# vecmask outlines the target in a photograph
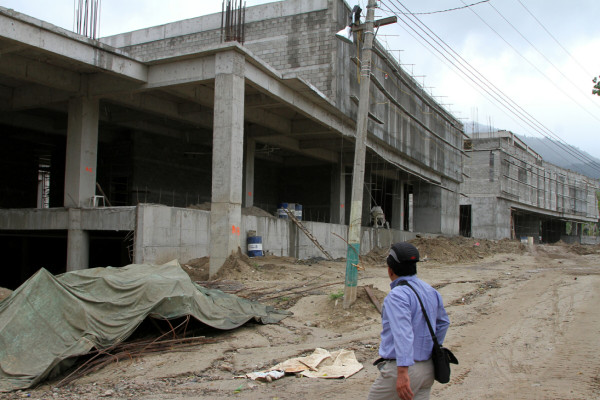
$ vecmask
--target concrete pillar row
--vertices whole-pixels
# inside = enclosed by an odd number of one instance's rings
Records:
[[[223,265],[227,258],[241,246],[240,238],[242,191],[243,152],[244,148],[243,139],[245,75],[245,60],[244,56],[234,51],[217,53],[215,63],[216,76],[215,81],[213,138],[212,181],[212,190],[210,224],[210,251],[209,276],[214,276]]]
[[[70,99],[68,107],[68,119],[66,153],[64,200],[64,206],[69,209],[69,218],[67,248],[67,260],[66,271],[89,268],[89,236],[87,232],[81,229],[81,208],[90,206],[96,187],[96,177],[98,142],[99,100],[81,97]]]

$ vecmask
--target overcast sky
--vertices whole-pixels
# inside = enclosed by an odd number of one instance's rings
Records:
[[[447,52],[441,55],[423,41],[422,36],[433,42],[421,29],[403,22],[381,28],[377,36],[417,78],[436,99],[463,121],[472,120],[525,135],[542,137],[540,132],[553,135],[600,158],[600,97],[591,95],[593,77],[600,74],[600,0],[557,1],[553,0],[491,0],[459,10],[433,13],[476,3],[482,0],[382,0],[376,15],[379,19],[390,15],[389,10],[399,13],[413,12],[436,42],[435,49],[447,45],[455,52],[454,57],[464,59],[461,71],[471,67],[485,78],[478,78],[472,73],[466,78],[446,58],[459,65]],[[222,0],[119,0],[102,0],[100,35],[106,36],[221,11]],[[74,0],[0,0],[0,5],[72,30],[74,17]],[[494,97],[506,99],[527,122],[497,103]],[[367,0],[353,0],[348,5],[361,4],[365,16]],[[264,0],[246,0],[247,7],[268,2]]]

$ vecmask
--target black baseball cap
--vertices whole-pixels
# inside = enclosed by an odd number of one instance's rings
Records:
[[[418,250],[415,246],[407,242],[400,242],[394,244],[391,246],[389,256],[393,258],[397,263],[414,262],[418,262],[420,257]]]

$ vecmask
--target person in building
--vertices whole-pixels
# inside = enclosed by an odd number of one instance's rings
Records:
[[[387,259],[388,275],[391,281],[391,290],[384,300],[382,312],[382,322],[381,343],[379,349],[380,358],[375,362],[380,372],[369,391],[368,400],[390,400],[394,399],[409,400],[418,400],[429,399],[434,379],[434,369],[431,357],[433,341],[416,295],[409,286],[401,285],[401,281],[406,281],[418,292],[440,344],[444,341],[450,322],[439,292],[416,276],[419,253],[415,246],[405,241],[392,245]]]

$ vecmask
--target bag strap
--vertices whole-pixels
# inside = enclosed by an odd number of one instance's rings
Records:
[[[397,284],[396,286],[400,285],[404,286],[408,286],[414,292],[417,297],[418,300],[429,329],[434,345],[439,347],[439,345],[438,341],[431,324],[429,318],[422,301],[417,291],[405,280],[400,280]]]

